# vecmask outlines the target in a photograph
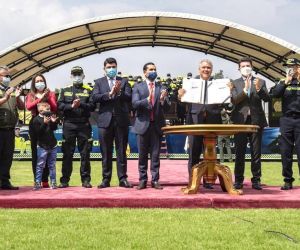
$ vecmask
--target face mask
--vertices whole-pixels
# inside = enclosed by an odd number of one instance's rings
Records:
[[[293,76],[294,74],[294,69],[292,68],[286,68],[286,74],[290,75],[288,76]]]
[[[252,68],[250,67],[244,67],[240,69],[241,74],[244,76],[249,76],[251,74],[252,70]]]
[[[2,84],[7,87],[8,87],[11,81],[10,77],[4,77],[6,76],[2,77]]]
[[[148,74],[147,78],[151,81],[154,81],[155,80],[157,76],[157,72],[155,71],[150,71]]]
[[[79,85],[83,83],[83,77],[81,76],[75,75],[77,76],[73,76],[73,84],[75,85]]]
[[[44,82],[36,82],[35,84],[35,88],[40,91],[44,90],[45,86],[46,86]]]
[[[112,79],[113,78],[117,75],[117,69],[115,68],[108,68],[110,69],[106,69],[106,74],[108,77]]]

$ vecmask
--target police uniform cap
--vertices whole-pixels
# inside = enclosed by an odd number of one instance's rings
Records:
[[[82,67],[78,66],[74,66],[71,70],[71,74],[78,73],[83,73],[83,71]]]
[[[300,65],[300,60],[299,60],[296,58],[291,58],[287,60],[283,65],[283,66],[294,65]]]

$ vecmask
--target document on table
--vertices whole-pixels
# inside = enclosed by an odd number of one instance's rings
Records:
[[[228,79],[218,79],[210,81],[205,81],[201,79],[184,79],[182,88],[185,90],[185,94],[182,96],[181,101],[183,102],[203,104],[215,104],[230,103],[230,96],[231,96],[229,87],[227,85],[230,80]]]

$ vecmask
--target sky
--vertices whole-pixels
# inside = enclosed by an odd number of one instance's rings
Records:
[[[61,27],[72,23],[99,16],[129,12],[152,11],[162,11],[186,13],[208,16],[231,21],[240,24],[259,30],[280,38],[300,47],[300,34],[299,29],[300,17],[299,13],[300,7],[300,0],[253,0],[249,1],[233,0],[187,0],[183,1],[177,0],[126,0],[97,1],[87,0],[54,0],[50,1],[42,0],[0,0],[0,21],[1,25],[0,34],[0,51],[16,43],[43,32]],[[204,58],[210,58],[214,65],[214,73],[222,69],[226,77],[233,78],[240,77],[236,64],[216,57],[193,51],[181,49],[158,47],[142,47],[140,48],[132,48],[120,49],[91,56],[63,65],[45,74],[48,85],[52,89],[70,84],[70,69],[74,66],[78,65],[83,67],[86,77],[85,82],[93,82],[93,80],[103,76],[103,61],[108,57],[115,57],[118,62],[118,70],[126,74],[141,75],[143,66],[146,62],[153,61],[157,66],[159,75],[164,76],[168,73],[174,75],[184,75],[188,72],[197,73],[199,61]],[[274,85],[269,81],[268,86]]]

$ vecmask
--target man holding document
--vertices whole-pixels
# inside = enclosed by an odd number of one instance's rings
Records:
[[[230,101],[230,92],[226,84],[230,81],[227,79],[212,80],[211,77],[213,66],[211,61],[207,59],[203,59],[200,63],[199,68],[199,75],[194,79],[184,79],[183,84],[183,88],[178,91],[178,98],[183,102],[188,102],[187,124],[222,124],[221,112],[223,104]],[[199,162],[203,146],[203,136],[189,136],[189,158],[188,165],[189,177],[191,177],[192,167]],[[212,188],[212,185],[203,183],[205,188]]]

